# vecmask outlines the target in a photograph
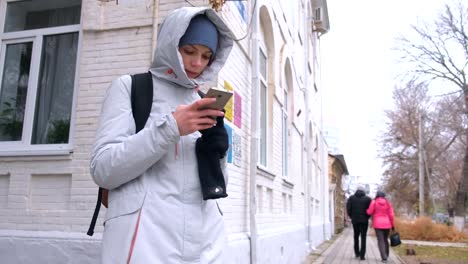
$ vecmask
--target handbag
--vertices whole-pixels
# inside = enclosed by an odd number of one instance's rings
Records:
[[[393,247],[397,246],[401,244],[401,241],[399,233],[395,231],[392,231],[391,235],[390,236],[390,245]]]

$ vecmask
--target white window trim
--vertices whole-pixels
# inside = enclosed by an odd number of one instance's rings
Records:
[[[41,35],[42,36],[49,35],[62,34],[79,32],[81,28],[81,25],[69,25],[65,26],[62,26],[50,28],[36,29],[30,30],[16,31],[12,32],[0,33],[0,38],[3,40],[22,38]]]
[[[31,62],[30,75],[28,85],[28,92],[26,100],[22,139],[21,141],[16,141],[0,142],[0,157],[5,156],[29,156],[52,155],[67,155],[73,153],[73,143],[75,123],[77,94],[79,89],[79,60],[81,57],[81,44],[83,37],[82,35],[81,24],[63,26],[39,29],[19,31],[3,33],[3,29],[5,24],[7,3],[20,1],[22,0],[8,0],[0,2],[0,76],[0,85],[2,79],[6,47],[7,44],[21,43],[33,41],[33,48]],[[67,33],[78,33],[77,55],[73,95],[70,118],[69,137],[69,142],[66,144],[42,144],[34,145],[30,143],[30,139],[32,131],[33,117],[34,111],[29,109],[34,109],[36,101],[37,88],[42,47],[42,41],[44,36],[58,34],[65,34]]]

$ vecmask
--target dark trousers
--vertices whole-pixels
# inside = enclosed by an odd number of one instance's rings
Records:
[[[366,249],[366,240],[368,225],[368,223],[355,223],[357,224],[353,224],[354,236],[354,248],[355,256],[358,257],[363,258],[365,257]],[[361,244],[359,249],[359,247],[359,236],[361,236]]]
[[[389,255],[389,243],[388,238],[390,229],[375,229],[376,234],[377,238],[379,251],[381,256],[382,260],[387,260],[387,259]]]

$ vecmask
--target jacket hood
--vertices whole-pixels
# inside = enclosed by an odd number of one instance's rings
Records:
[[[233,46],[233,36],[231,31],[219,16],[210,7],[184,7],[174,11],[169,14],[160,26],[158,33],[157,43],[153,62],[150,68],[151,73],[159,78],[172,82],[187,88],[194,88],[198,85],[214,81],[227,59]],[[185,72],[182,57],[178,50],[179,41],[184,34],[188,27],[190,22],[193,17],[201,14],[205,14],[217,28],[218,32],[218,48],[214,60],[205,69],[202,74],[195,79],[189,79]]]
[[[375,199],[376,206],[377,204],[380,207],[387,207],[389,206],[387,200],[385,198],[379,197]]]
[[[355,196],[360,197],[361,197],[366,195],[364,191],[360,190],[358,190],[355,192]]]

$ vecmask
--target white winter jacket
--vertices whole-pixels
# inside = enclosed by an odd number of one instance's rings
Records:
[[[102,247],[102,263],[164,263],[223,263],[223,250],[225,246],[224,224],[221,211],[215,200],[203,201],[199,179],[195,146],[196,139],[202,135],[198,132],[185,136],[180,136],[176,122],[171,113],[181,104],[189,104],[199,99],[195,87],[205,82],[213,81],[224,64],[233,46],[232,36],[229,29],[213,10],[205,8],[184,8],[176,12],[172,12],[160,26],[154,60],[150,70],[153,76],[153,102],[150,116],[144,128],[136,134],[130,99],[131,79],[128,74],[113,81],[107,92],[103,105],[91,161],[91,174],[96,184],[109,190],[109,202],[105,222]],[[178,51],[178,43],[193,16],[204,12],[217,27],[220,34],[218,49],[214,60],[197,79],[191,80],[186,76],[183,66],[182,58]],[[221,160],[223,171],[226,178],[225,160]]]

